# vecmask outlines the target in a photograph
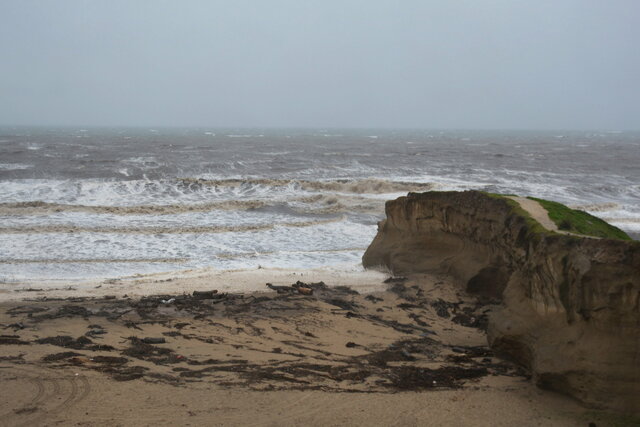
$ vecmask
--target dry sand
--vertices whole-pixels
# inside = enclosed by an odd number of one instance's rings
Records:
[[[38,292],[16,292],[5,289],[0,309],[0,374],[3,390],[0,400],[0,425],[363,425],[586,426],[591,420],[601,425],[604,416],[585,409],[568,398],[536,388],[522,369],[496,356],[486,345],[485,327],[487,307],[443,279],[426,275],[382,283],[380,273],[340,274],[333,278],[325,272],[262,271],[209,274],[199,272],[180,278],[149,277],[125,282],[79,287],[72,291],[51,289]],[[329,287],[315,283],[312,296],[302,295],[295,291],[265,291],[265,276],[282,285],[324,278]],[[220,292],[198,299],[182,293],[217,288]],[[240,286],[244,294],[223,294],[225,284],[231,289]],[[144,343],[144,338],[163,339],[164,343]],[[357,290],[333,285],[351,284]]]

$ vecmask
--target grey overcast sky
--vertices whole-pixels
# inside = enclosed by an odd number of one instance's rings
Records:
[[[0,0],[0,125],[22,125],[372,127],[554,129],[640,129],[640,0],[341,0],[113,1],[54,1]]]

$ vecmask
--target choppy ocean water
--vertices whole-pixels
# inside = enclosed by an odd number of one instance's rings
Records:
[[[377,221],[383,218],[384,201],[414,191],[475,189],[548,198],[578,207],[608,221],[639,238],[640,223],[640,133],[612,131],[586,132],[375,130],[213,129],[146,129],[0,128],[0,281],[108,278],[199,268],[242,269],[262,267],[359,269],[361,255],[375,235]]]

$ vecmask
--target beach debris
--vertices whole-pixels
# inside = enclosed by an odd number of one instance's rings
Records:
[[[19,415],[24,414],[30,414],[38,410],[39,409],[35,406],[26,406],[26,407],[15,409],[13,411],[14,413]]]
[[[414,366],[403,366],[391,371],[390,375],[391,385],[395,388],[403,390],[412,390],[427,389],[436,387],[443,388],[458,388],[463,380],[473,379],[485,376],[489,373],[487,369],[483,367],[475,368],[468,368],[456,366],[447,366],[436,369],[431,369]]]
[[[401,354],[403,355],[406,360],[410,361],[414,361],[417,359],[409,353],[406,349],[401,349]]]
[[[451,304],[441,299],[436,300],[438,301],[433,301],[430,305],[435,309],[436,313],[439,317],[445,318],[449,318],[450,316],[448,309]]]
[[[287,294],[298,293],[302,295],[313,295],[314,290],[326,289],[326,285],[322,282],[308,284],[300,281],[298,281],[290,286],[286,286],[274,285],[268,282],[266,285],[269,289],[273,290],[280,294]]]
[[[13,323],[6,326],[4,329],[12,328],[14,331],[24,329],[25,327],[23,323],[21,322],[16,322],[18,323]]]
[[[107,333],[108,332],[98,325],[89,325],[92,326],[98,326],[93,328],[91,328],[87,333],[86,331],[85,336],[89,337],[96,338],[97,335],[102,335]]]
[[[327,298],[323,300],[325,303],[338,307],[343,310],[351,310],[355,311],[359,305],[354,302],[350,301],[349,301],[339,298]]]
[[[30,306],[18,306],[11,309],[7,310],[7,313],[13,317],[22,314],[27,314],[30,318],[34,314],[50,310],[46,307]]]
[[[299,281],[294,284],[291,287],[297,290],[299,294],[306,295],[312,295],[313,293],[313,289],[305,284],[305,283]]]
[[[192,296],[196,299],[213,299],[220,298],[225,294],[218,294],[218,290],[213,290],[209,291],[193,291],[193,292]]]
[[[284,286],[274,285],[270,283],[267,283],[266,286],[270,289],[275,291],[279,294],[288,293],[292,293],[296,291],[296,289],[291,286]]]
[[[142,338],[141,341],[146,344],[161,344],[166,343],[166,342],[165,338],[159,337],[145,337],[147,338]]]
[[[17,335],[0,335],[0,345],[25,345],[30,343],[28,342],[20,340],[20,337]]]
[[[297,292],[303,295],[312,295],[313,293],[313,289],[304,287],[300,287],[296,289],[299,291]]]
[[[70,336],[54,336],[52,337],[48,337],[37,339],[35,342],[39,344],[49,344],[61,347],[76,349],[81,349],[87,345],[92,344],[92,341],[88,338],[82,336],[76,339],[75,339]]]
[[[127,338],[130,342],[130,347],[121,352],[122,355],[149,361],[155,364],[171,364],[187,359],[183,356],[179,359],[173,350],[169,348],[155,346],[150,344],[149,342],[162,343],[158,341],[149,341],[149,338],[145,338],[141,339],[134,336]],[[164,338],[160,338],[164,344]]]
[[[124,326],[128,327],[126,328],[131,328],[139,330],[143,330],[139,327],[138,327],[136,323],[132,321],[125,321]]]
[[[516,367],[492,356],[487,346],[467,347],[455,340],[455,347],[447,343],[448,336],[438,337],[431,327],[446,322],[467,326],[477,322],[485,306],[462,300],[438,300],[436,295],[420,295],[421,288],[404,284],[389,285],[398,291],[398,299],[388,293],[360,294],[348,286],[290,280],[281,286],[266,284],[267,288],[278,293],[226,294],[206,287],[199,291],[179,292],[105,301],[102,296],[91,300],[59,299],[54,302],[40,302],[13,308],[11,322],[24,321],[28,331],[33,322],[68,316],[85,317],[83,338],[56,336],[46,343],[61,346],[49,348],[60,351],[40,359],[53,368],[63,367],[98,371],[122,382],[139,378],[173,384],[185,384],[192,381],[225,381],[225,385],[243,385],[259,390],[297,388],[346,391],[430,390],[462,387],[468,381],[488,374],[522,376]],[[113,325],[138,329],[139,337],[124,335],[108,357],[98,338],[120,336]],[[335,354],[325,350],[326,339],[334,340],[333,332],[339,332],[335,340],[344,350]],[[195,341],[216,345],[216,359],[203,359],[209,348],[202,350]],[[449,319],[440,319],[431,305],[432,301],[444,309]],[[272,352],[268,363],[264,363],[262,354],[255,360],[251,354],[255,352]],[[320,313],[322,323],[316,323],[315,313]],[[311,323],[305,313],[314,313]],[[184,347],[185,340],[191,340],[191,345]],[[2,361],[14,360],[0,355]],[[7,333],[16,333],[4,325]],[[371,330],[376,334],[372,339],[368,334]],[[390,344],[392,336],[400,339]],[[358,338],[363,344],[349,341]],[[29,338],[27,344],[37,344]],[[146,367],[137,366],[143,360]],[[270,327],[275,334],[266,333]],[[153,330],[146,330],[151,323]]]
[[[430,325],[421,318],[422,317],[414,313],[409,313],[408,316],[409,318],[413,319],[416,324],[423,327],[430,327]]]
[[[332,288],[333,291],[344,295],[359,295],[359,292],[355,290],[348,286],[340,285]]]
[[[33,341],[38,344],[48,344],[66,348],[87,350],[94,351],[110,351],[114,350],[114,346],[99,344],[94,344],[90,339],[85,336],[81,336],[75,339],[69,336],[55,336],[51,337],[41,338]]]
[[[78,356],[82,356],[82,354],[75,352],[67,351],[69,352],[56,353],[45,356],[41,359],[45,362],[56,362],[62,360],[67,359]]]
[[[392,284],[403,283],[409,279],[406,277],[394,277],[392,276],[383,281],[385,282],[384,283]]]
[[[55,316],[58,317],[71,317],[80,316],[85,318],[91,316],[92,312],[84,307],[80,306],[67,304],[59,309]]]

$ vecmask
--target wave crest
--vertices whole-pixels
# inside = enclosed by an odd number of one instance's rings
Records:
[[[47,214],[59,212],[79,212],[99,214],[130,215],[167,215],[194,212],[208,212],[214,210],[244,210],[257,209],[266,206],[267,202],[256,200],[228,200],[207,203],[193,204],[153,205],[123,206],[100,206],[78,205],[51,203],[40,201],[35,201],[8,203],[0,203],[0,215],[28,215]]]
[[[601,212],[615,210],[619,209],[620,205],[616,203],[609,202],[609,203],[590,204],[578,205],[572,205],[571,208],[574,209],[593,212]]]
[[[194,178],[183,178],[180,180],[184,185],[191,186],[238,187],[245,185],[258,185],[278,187],[291,186],[304,190],[319,191],[329,191],[364,194],[379,194],[418,191],[427,191],[435,188],[437,184],[431,183],[424,183],[393,181],[382,179],[371,178],[365,179],[343,179],[327,181],[318,181],[294,179],[233,179],[213,180]]]
[[[101,226],[95,227],[87,226],[65,225],[57,225],[53,224],[47,225],[4,227],[0,227],[0,234],[46,233],[78,233],[82,232],[93,233],[111,233],[134,234],[175,234],[198,233],[218,233],[237,232],[260,231],[273,229],[277,227],[308,227],[344,221],[347,217],[343,216],[338,218],[307,221],[289,222],[278,222],[269,224],[255,225],[219,226],[172,227],[155,226],[147,227],[110,227]]]

